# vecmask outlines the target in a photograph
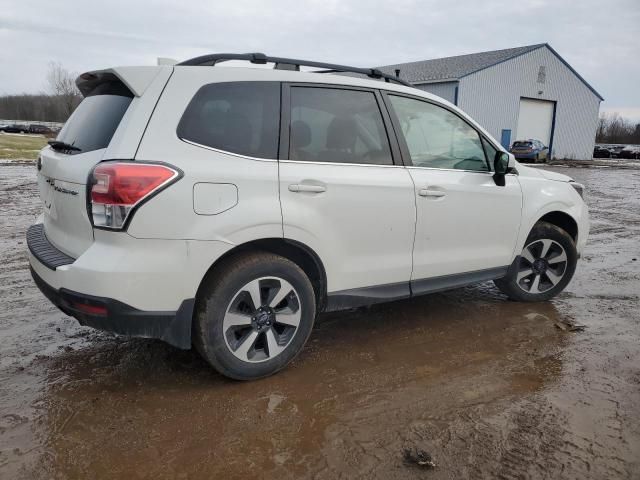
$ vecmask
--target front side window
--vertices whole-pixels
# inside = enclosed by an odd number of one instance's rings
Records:
[[[490,165],[491,166],[492,166],[498,151],[490,142],[483,137],[482,140],[485,150],[487,159]],[[493,170],[493,168],[490,169]]]
[[[420,167],[469,170],[476,171],[489,171],[488,165],[479,134],[476,130],[455,114],[441,107],[427,102],[399,96],[390,95],[391,102],[400,123],[413,165]]]
[[[289,157],[291,160],[385,165],[393,164],[387,135],[375,95],[371,92],[330,88],[302,87],[291,87],[291,113]]]
[[[280,86],[278,82],[230,82],[209,84],[199,89],[185,111],[178,126],[177,133],[181,139],[228,152],[260,158],[277,159],[278,149],[280,106]]]

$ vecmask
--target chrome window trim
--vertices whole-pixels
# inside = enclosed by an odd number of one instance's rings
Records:
[[[281,159],[280,162],[283,163],[308,164],[321,165],[342,165],[347,166],[370,167],[395,168],[405,168],[405,165],[398,165],[392,164],[388,165],[370,164],[353,163],[343,162],[332,162],[310,161],[306,161],[285,159]]]
[[[278,162],[278,159],[271,159],[259,157],[254,157],[237,153],[232,152],[219,149],[198,143],[184,138],[178,137],[181,141],[191,145],[212,151],[219,153],[233,156],[250,160],[266,162]]]
[[[481,174],[493,176],[495,172],[491,171],[481,171],[475,170],[457,169],[443,168],[433,167],[415,166],[414,165],[405,167],[408,169],[433,170],[444,171],[457,172],[461,172]],[[506,175],[518,176],[516,173],[507,173]]]

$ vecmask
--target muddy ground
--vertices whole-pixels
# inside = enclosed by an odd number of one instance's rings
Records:
[[[307,348],[289,368],[274,377],[251,383],[234,383],[216,374],[192,352],[179,351],[156,341],[120,338],[83,328],[50,305],[34,287],[27,269],[24,234],[40,209],[36,196],[33,165],[0,167],[0,479],[93,478],[436,478],[640,478],[640,169],[592,168],[554,168],[586,184],[592,215],[592,233],[587,250],[567,291],[550,303],[522,304],[507,301],[490,283],[363,310],[321,316]],[[404,447],[421,449],[431,454],[437,466],[432,471],[403,462]],[[584,332],[563,331],[555,324],[585,324]]]

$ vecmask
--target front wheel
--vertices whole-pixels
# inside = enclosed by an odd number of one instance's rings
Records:
[[[213,276],[204,283],[199,294],[194,325],[194,346],[213,367],[225,376],[240,380],[252,380],[273,374],[285,367],[302,349],[312,330],[316,313],[314,290],[307,276],[296,264],[285,258],[267,252],[250,254],[228,260],[217,268]]]
[[[545,301],[555,296],[565,288],[573,276],[577,262],[577,253],[574,241],[568,233],[554,225],[544,222],[539,222],[534,227],[528,237],[522,252],[513,263],[505,277],[494,282],[500,290],[513,300],[530,302]]]

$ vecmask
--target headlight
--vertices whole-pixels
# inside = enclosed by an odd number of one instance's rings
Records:
[[[579,195],[583,198],[584,189],[584,185],[581,184],[574,181],[568,183],[579,193]]]

